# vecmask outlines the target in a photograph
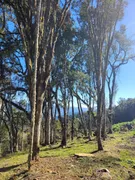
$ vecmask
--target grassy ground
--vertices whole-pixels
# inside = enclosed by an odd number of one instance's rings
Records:
[[[0,158],[0,180],[13,179],[23,179],[38,180],[42,179],[55,180],[61,179],[62,180],[67,179],[71,180],[88,179],[93,173],[96,169],[101,168],[106,168],[109,170],[113,180],[127,180],[133,178],[130,176],[134,176],[135,172],[135,131],[130,131],[123,133],[116,133],[109,136],[105,142],[103,142],[104,147],[104,151],[96,152],[95,153],[92,152],[96,151],[97,147],[96,141],[94,140],[90,142],[86,142],[86,140],[80,139],[73,142],[68,142],[68,146],[63,149],[58,147],[58,144],[54,146],[50,147],[45,147],[41,148],[40,155],[41,159],[34,164],[30,172],[27,172],[27,153],[17,153],[13,155],[9,155],[6,157]],[[78,158],[74,157],[74,153],[93,153],[93,154],[93,157]]]

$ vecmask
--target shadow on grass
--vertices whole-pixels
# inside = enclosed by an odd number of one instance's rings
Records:
[[[87,157],[83,158],[80,159],[80,162],[85,166],[89,167],[90,164],[93,164],[94,167],[95,165],[100,167],[104,165],[104,166],[109,167],[116,167],[121,166],[120,163],[121,159],[120,159],[116,157],[111,156],[107,156],[105,157],[96,158],[92,159]]]
[[[23,170],[25,171],[21,171],[21,172],[10,177],[9,180],[15,180],[17,178],[18,179],[19,178],[23,179],[27,177],[28,177],[28,170]]]
[[[27,162],[24,163],[16,165],[9,166],[1,168],[0,167],[0,172],[5,172],[10,171],[10,170],[22,165],[26,164]]]
[[[93,140],[92,138],[92,140],[88,140],[83,143],[89,143],[95,140]]]
[[[92,151],[91,154],[94,154],[100,151],[98,150],[94,150],[96,151]]]
[[[62,148],[60,145],[59,146],[46,148],[47,149],[42,149],[39,151],[48,151],[58,149]]]
[[[68,149],[73,147],[71,146],[62,147],[60,144],[59,146],[47,148],[46,149],[42,149],[39,151],[47,151],[59,149]]]

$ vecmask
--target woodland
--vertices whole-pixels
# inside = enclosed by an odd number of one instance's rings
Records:
[[[118,90],[119,85],[117,80],[121,67],[126,65],[129,61],[135,61],[134,45],[134,41],[127,36],[126,25],[121,23],[124,16],[125,9],[128,5],[127,0],[28,0],[0,0],[0,179],[24,179],[28,180],[41,179],[71,179],[75,180],[84,179],[103,179],[126,180],[135,178],[135,148],[134,144],[135,140],[135,99],[130,97],[127,99],[121,98],[117,104],[115,104],[115,96]]]

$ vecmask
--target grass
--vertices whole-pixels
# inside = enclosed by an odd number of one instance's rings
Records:
[[[4,180],[8,179],[15,174],[17,174],[21,167],[21,170],[26,170],[27,155],[26,153],[18,152],[20,153],[15,153],[11,155],[7,155],[6,157],[0,158],[0,180]]]
[[[86,158],[80,158],[75,160],[73,166],[74,164],[74,168],[72,168],[71,173],[80,177],[89,176],[97,169],[100,168],[108,168],[114,180],[126,180],[130,177],[129,176],[128,170],[129,171],[134,174],[135,158],[135,138],[132,137],[135,135],[135,131],[132,131],[134,130],[123,133],[118,133],[118,132],[108,136],[107,140],[103,142],[104,150],[99,152],[94,153],[94,157],[90,158],[84,157]],[[95,140],[91,141],[92,142],[87,142],[83,139],[78,139],[80,140],[75,139],[73,142],[69,141],[67,147],[63,149],[59,147],[59,144],[54,145],[50,147],[49,146],[45,147],[42,147],[40,152],[40,156],[42,160],[46,161],[47,158],[51,158],[55,157],[55,161],[57,158],[57,164],[59,164],[59,160],[63,161],[64,159],[72,157],[76,153],[91,153],[97,149],[97,145]],[[19,152],[12,155],[9,155],[0,159],[0,180],[4,180],[8,179],[12,176],[21,172],[25,172],[27,169],[27,154],[28,153],[24,152],[23,153]],[[40,168],[39,166],[39,170],[40,172]]]
[[[75,138],[74,142],[69,141],[67,144],[69,145],[65,148],[61,148],[60,149],[59,144],[55,145],[51,147],[45,147],[41,148],[40,155],[40,157],[48,157],[52,156],[57,157],[66,157],[74,155],[76,153],[90,153],[96,150],[97,146],[97,145],[95,141],[91,141],[90,143],[87,143],[86,140],[81,139],[77,140]]]

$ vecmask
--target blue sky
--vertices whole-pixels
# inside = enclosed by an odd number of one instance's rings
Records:
[[[115,103],[116,105],[120,97],[125,98],[135,98],[135,61],[130,60],[127,65],[121,66],[117,79],[118,89],[115,99]],[[126,7],[124,17],[121,23],[126,25],[127,29],[127,33],[128,37],[131,37],[131,35],[134,40],[135,38],[135,0],[127,0],[128,2],[128,6]],[[135,46],[134,44],[133,50],[135,53]]]
[[[115,101],[114,104],[118,104],[117,103],[120,97],[121,98],[135,98],[135,61],[130,60],[127,65],[121,66],[121,67],[118,74],[117,79],[118,89],[117,93],[115,97]],[[129,5],[125,8],[125,12],[124,17],[120,24],[122,24],[126,25],[127,31],[127,33],[128,37],[132,37],[135,41],[135,0],[127,0],[128,4]],[[10,30],[14,29],[13,28],[13,24],[10,23]],[[135,46],[134,44],[133,50],[135,53]],[[75,106],[77,106],[76,100],[75,102]]]

